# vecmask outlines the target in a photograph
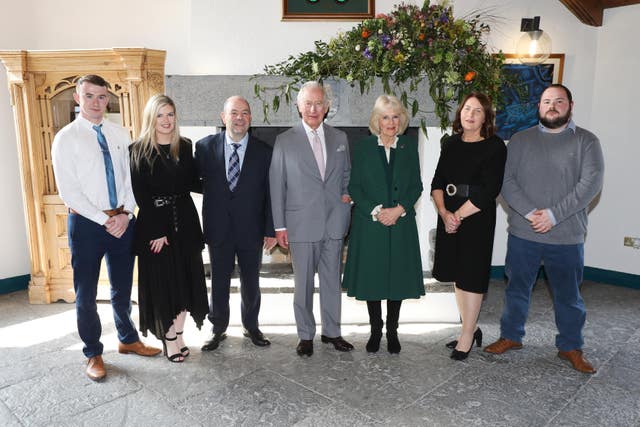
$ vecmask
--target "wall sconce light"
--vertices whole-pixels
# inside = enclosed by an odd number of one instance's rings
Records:
[[[552,41],[548,34],[543,31],[539,28],[540,18],[541,17],[537,16],[533,18],[522,18],[521,23],[521,32],[524,32],[517,43],[516,49],[516,53],[520,62],[527,65],[536,65],[545,61],[551,53]]]

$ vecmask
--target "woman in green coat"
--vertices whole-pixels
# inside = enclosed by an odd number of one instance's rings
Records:
[[[401,135],[405,130],[409,120],[408,113],[396,97],[384,95],[377,98],[368,127],[373,135],[357,142],[354,147],[349,191],[354,206],[343,285],[348,290],[348,295],[367,302],[371,328],[371,335],[366,346],[368,352],[378,352],[382,335],[381,299],[387,299],[387,344],[389,353],[399,353],[401,348],[397,334],[399,314],[402,300],[408,298],[419,298],[424,292],[421,259],[414,206],[423,189],[420,174],[417,141]]]

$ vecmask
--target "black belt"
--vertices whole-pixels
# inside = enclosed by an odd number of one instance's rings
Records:
[[[178,199],[183,198],[189,196],[189,193],[182,193],[178,194],[175,194],[159,196],[152,196],[154,207],[158,208],[166,206],[172,206],[172,211],[173,227],[175,232],[178,232],[178,216],[177,212],[176,203]]]
[[[477,185],[459,184],[453,184],[451,183],[446,185],[445,192],[448,196],[453,197],[457,197],[468,198],[470,194],[471,190],[481,187]]]
[[[180,193],[182,194],[177,194],[158,196],[152,196],[154,206],[157,208],[167,206],[173,205],[176,203],[177,199],[185,197],[189,195],[189,193]]]

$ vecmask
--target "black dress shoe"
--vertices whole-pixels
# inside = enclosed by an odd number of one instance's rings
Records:
[[[321,341],[324,343],[332,343],[335,349],[342,352],[346,352],[350,351],[354,349],[353,345],[349,343],[340,336],[333,338],[327,337],[321,334]]]
[[[296,351],[299,356],[308,356],[310,357],[313,353],[313,341],[311,340],[300,340],[297,346]]]
[[[246,329],[243,330],[243,335],[246,337],[250,338],[250,339],[254,345],[262,347],[265,346],[269,346],[271,343],[263,334],[260,330],[250,331]]]
[[[201,348],[202,351],[212,351],[217,349],[222,341],[226,339],[227,336],[225,332],[221,332],[223,333],[214,333],[211,338],[207,341],[205,343]]]

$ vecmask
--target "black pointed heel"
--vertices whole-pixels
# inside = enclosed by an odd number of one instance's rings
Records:
[[[478,327],[474,333],[472,342],[473,344],[474,340],[478,347],[481,347],[482,345],[483,334],[480,328]],[[457,346],[458,340],[454,340],[445,344],[446,348],[453,349]]]

